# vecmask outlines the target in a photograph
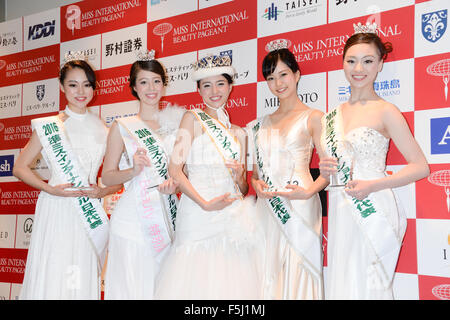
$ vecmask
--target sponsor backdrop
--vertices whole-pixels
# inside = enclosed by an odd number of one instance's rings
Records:
[[[31,134],[30,119],[55,114],[66,106],[64,97],[59,91],[57,75],[65,51],[83,50],[96,71],[98,84],[90,109],[110,126],[114,119],[136,114],[138,107],[128,88],[129,68],[138,50],[154,48],[168,75],[168,84],[164,101],[191,108],[201,106],[201,101],[190,75],[192,62],[207,53],[230,54],[236,69],[234,88],[227,106],[232,121],[242,127],[255,118],[273,112],[279,103],[271,94],[261,74],[261,62],[266,53],[266,44],[273,39],[286,39],[300,66],[302,74],[297,94],[309,106],[327,112],[348,99],[351,90],[341,69],[343,45],[353,31],[353,22],[377,21],[379,35],[395,47],[375,83],[376,92],[401,110],[430,164],[431,174],[428,178],[395,190],[408,216],[408,228],[401,252],[394,284],[395,297],[399,299],[450,299],[450,99],[448,91],[450,72],[450,31],[448,27],[449,0],[407,0],[385,1],[361,0],[233,0],[98,0],[80,2],[0,23],[0,299],[17,299],[23,278],[38,191],[17,180],[11,173],[15,160]],[[395,146],[391,146],[387,161],[388,175],[402,169],[406,163]],[[48,168],[44,160],[38,156],[33,165],[34,172],[48,180]],[[326,195],[323,193],[325,269],[326,277],[326,238],[327,234]],[[110,214],[120,193],[104,199],[104,205]],[[318,158],[315,154],[310,167],[317,173]]]

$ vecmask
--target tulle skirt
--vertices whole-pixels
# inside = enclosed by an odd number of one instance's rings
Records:
[[[203,300],[224,299],[262,299],[262,249],[260,238],[261,234],[255,219],[254,198],[248,198],[244,201],[237,201],[230,206],[221,211],[207,212],[202,210],[195,202],[183,195],[181,199],[177,221],[176,238],[167,257],[162,265],[157,279],[155,297],[157,299],[199,299]]]
[[[37,201],[33,225],[33,230],[28,254],[24,279],[19,299],[100,299],[100,276],[97,256],[91,243],[83,227],[77,211],[70,198],[59,197],[41,192]]]

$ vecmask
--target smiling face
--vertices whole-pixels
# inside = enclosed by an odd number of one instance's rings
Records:
[[[227,102],[232,86],[228,81],[223,75],[216,75],[218,76],[213,76],[200,80],[198,89],[199,93],[202,97],[204,102],[209,106],[216,109],[219,108]]]
[[[140,70],[137,74],[136,79],[136,83],[133,88],[137,94],[141,103],[152,106],[159,105],[160,100],[163,95],[163,91],[164,87],[163,81],[160,75],[151,71],[144,70]]]
[[[280,100],[289,97],[293,95],[297,96],[297,84],[300,78],[300,71],[293,72],[283,61],[279,60],[273,73],[269,74],[266,79],[268,86],[272,93],[280,99]]]
[[[60,86],[61,90],[65,95],[68,102],[68,106],[74,111],[80,113],[84,113],[86,107],[93,97],[94,90],[86,75],[85,71],[82,69],[77,67],[67,71],[63,82]]]
[[[383,62],[375,45],[366,43],[360,43],[349,47],[344,57],[343,68],[345,75],[351,86],[355,88],[373,87],[373,83],[376,79],[378,72],[382,71]]]

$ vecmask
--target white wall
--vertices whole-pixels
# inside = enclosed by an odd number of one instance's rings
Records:
[[[54,8],[65,5],[77,2],[80,2],[80,0],[5,0],[5,12],[6,10],[5,20],[9,20],[48,10]]]

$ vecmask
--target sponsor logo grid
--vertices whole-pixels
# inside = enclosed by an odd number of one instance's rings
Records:
[[[109,127],[116,118],[131,116],[138,112],[138,104],[129,91],[129,69],[137,51],[146,48],[153,49],[167,71],[168,82],[163,103],[172,103],[189,108],[201,107],[202,103],[190,75],[192,62],[205,54],[230,55],[236,70],[234,87],[227,106],[232,122],[241,126],[276,109],[279,102],[270,92],[262,76],[261,63],[267,53],[266,44],[275,39],[286,39],[299,64],[302,73],[297,95],[309,106],[327,112],[347,100],[351,90],[342,71],[342,55],[345,42],[353,32],[353,23],[370,21],[378,24],[378,32],[383,40],[391,42],[394,47],[374,85],[375,91],[384,99],[396,105],[401,111],[430,164],[430,177],[394,191],[406,212],[408,225],[399,260],[394,286],[395,297],[399,299],[450,299],[450,99],[448,91],[450,72],[450,31],[448,27],[450,4],[447,0],[413,1],[381,1],[301,0],[297,1],[255,0],[176,1],[172,0],[83,1],[13,20],[0,23],[0,287],[0,299],[15,299],[20,291],[33,222],[34,210],[39,192],[17,180],[12,174],[15,159],[31,135],[30,121],[34,118],[51,115],[65,108],[66,100],[60,91],[57,76],[65,52],[82,50],[96,71],[97,87],[90,107]],[[391,141],[387,162],[387,175],[400,170],[407,164],[400,151]],[[33,162],[33,170],[44,178],[48,179],[48,166],[41,157]],[[323,216],[323,240],[325,276],[326,272],[327,218]],[[104,200],[110,214],[113,210],[117,195]],[[314,155],[310,168],[318,168],[318,157]]]

